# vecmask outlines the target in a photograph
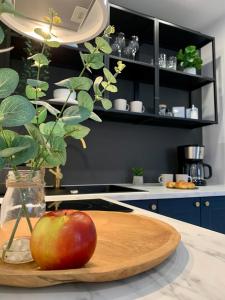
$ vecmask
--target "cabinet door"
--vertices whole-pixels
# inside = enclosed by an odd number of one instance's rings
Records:
[[[180,220],[186,222],[196,225],[200,226],[201,207],[200,198],[177,198],[175,199],[159,199],[158,202],[158,213],[166,216]]]
[[[225,234],[225,196],[218,196],[216,197],[206,197],[201,199],[201,209],[202,213],[201,220],[201,226],[215,231],[220,232]]]
[[[123,203],[126,203],[134,206],[137,207],[148,210],[153,212],[157,212],[157,200],[130,200],[126,201],[123,201]]]

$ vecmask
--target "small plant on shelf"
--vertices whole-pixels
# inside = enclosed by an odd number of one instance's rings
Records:
[[[139,167],[134,167],[136,168],[132,168],[133,178],[133,184],[138,185],[144,184],[143,183],[144,169]]]
[[[193,74],[196,74],[196,70],[200,70],[202,67],[203,62],[199,54],[199,52],[195,45],[189,45],[191,46],[187,46],[184,50],[182,49],[181,48],[177,54],[177,59],[179,63],[180,61],[180,65],[184,70],[185,72]]]

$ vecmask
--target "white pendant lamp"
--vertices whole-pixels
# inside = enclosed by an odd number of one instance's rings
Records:
[[[41,37],[34,32],[34,28],[41,28],[44,30],[48,28],[48,24],[44,22],[43,16],[44,17],[48,15],[49,8],[54,9],[62,19],[62,23],[59,25],[53,25],[52,33],[54,36],[54,40],[58,41],[62,44],[81,43],[91,39],[100,34],[106,26],[108,21],[108,0],[8,0],[9,3],[13,4],[17,12],[24,16],[17,16],[12,14],[4,13],[1,16],[1,20],[9,27],[19,33],[33,39],[41,40]]]

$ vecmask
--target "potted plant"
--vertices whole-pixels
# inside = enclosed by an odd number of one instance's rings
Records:
[[[115,32],[114,26],[108,26],[101,36],[95,38],[93,43],[88,42],[84,44],[87,50],[85,54],[80,52],[83,68],[79,76],[68,78],[54,84],[59,87],[69,89],[69,93],[60,111],[43,99],[49,88],[49,83],[40,79],[40,73],[51,63],[45,53],[46,47],[55,48],[59,47],[60,43],[56,41],[51,29],[62,21],[54,10],[50,10],[48,15],[45,19],[49,25],[48,33],[40,28],[35,28],[35,33],[42,37],[41,47],[38,53],[33,54],[27,58],[36,70],[36,78],[27,78],[25,92],[25,97],[14,93],[20,80],[19,75],[16,71],[10,68],[0,68],[0,169],[9,166],[11,170],[7,182],[8,192],[4,198],[1,209],[1,228],[6,228],[10,232],[4,243],[0,245],[0,258],[12,263],[15,258],[17,263],[26,261],[30,259],[29,236],[35,223],[43,212],[44,206],[43,180],[38,172],[44,168],[51,168],[61,165],[65,165],[67,157],[67,138],[71,137],[80,141],[84,148],[86,147],[84,138],[89,134],[90,128],[80,124],[89,118],[97,122],[102,122],[98,115],[93,111],[95,103],[100,103],[106,111],[112,107],[111,101],[104,97],[104,91],[117,93],[117,77],[126,66],[120,61],[116,64],[113,75],[104,65],[104,54],[110,54],[112,50],[108,42],[109,36]],[[4,2],[0,2],[0,12],[16,13],[13,6]],[[68,99],[76,91],[78,104],[68,106]],[[103,74],[93,80],[92,70],[102,70]],[[18,227],[22,224],[23,238],[16,236]],[[29,170],[21,172],[19,168],[21,164],[26,164]],[[0,44],[4,39],[4,32],[0,26]],[[21,126],[27,132],[21,135],[21,130],[15,130]],[[47,121],[47,114],[52,116],[52,121]],[[25,225],[28,229],[24,231]],[[20,257],[16,256],[20,252]]]
[[[192,45],[188,46],[183,50],[181,48],[177,54],[177,59],[179,63],[180,61],[180,66],[183,68],[184,72],[191,74],[196,74],[196,70],[200,70],[202,68],[202,64],[203,62],[196,47],[197,46]]]
[[[137,168],[132,168],[133,178],[133,184],[136,185],[142,185],[144,181],[143,178],[144,173],[144,169],[143,168],[135,167]]]

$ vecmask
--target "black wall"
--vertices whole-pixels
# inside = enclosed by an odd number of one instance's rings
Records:
[[[162,173],[176,173],[177,163],[176,147],[179,145],[202,142],[202,134],[201,129],[196,129],[192,130],[140,125],[104,121],[101,125],[90,121],[88,125],[91,127],[92,131],[86,139],[88,148],[84,151],[79,142],[71,140],[68,146],[68,158],[66,166],[63,169],[64,176],[63,183],[67,184],[100,183],[118,183],[131,182],[132,177],[131,170],[132,167],[143,167],[145,170],[145,182],[156,182],[158,177]]]

